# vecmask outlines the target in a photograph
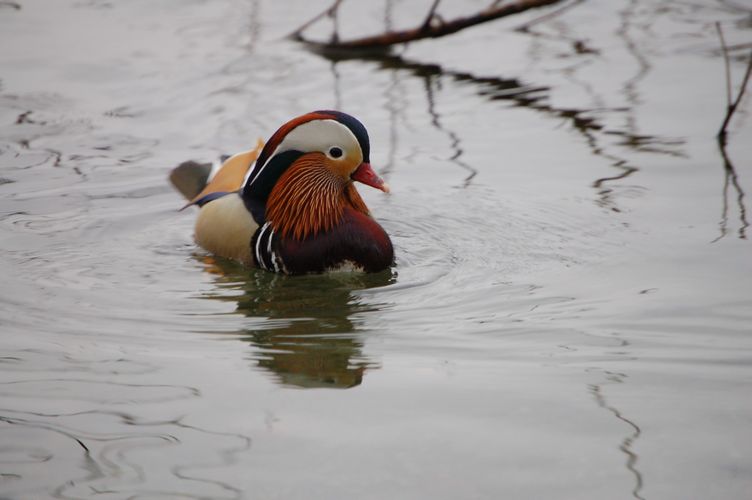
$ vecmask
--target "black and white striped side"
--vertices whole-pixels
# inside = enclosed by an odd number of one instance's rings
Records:
[[[278,238],[276,235],[269,222],[265,222],[255,233],[252,239],[251,243],[255,264],[259,267],[269,271],[287,273],[284,263],[279,255],[274,249],[277,243]]]

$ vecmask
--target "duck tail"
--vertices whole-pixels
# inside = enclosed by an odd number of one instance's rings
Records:
[[[169,179],[174,186],[189,202],[181,210],[194,204],[200,205],[229,193],[240,190],[248,172],[253,165],[265,143],[259,139],[255,148],[229,157],[223,156],[218,163],[200,163],[192,160],[181,163],[170,172]]]
[[[180,164],[171,171],[169,175],[169,179],[172,184],[187,200],[191,200],[197,196],[207,185],[212,171],[213,163],[200,163],[192,160],[188,160]]]

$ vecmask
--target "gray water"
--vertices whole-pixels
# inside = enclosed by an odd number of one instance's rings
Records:
[[[527,13],[398,50],[389,57],[330,59],[310,52],[283,36],[326,7],[328,2],[247,0],[18,0],[0,4],[0,497],[10,499],[68,498],[356,499],[752,499],[752,253],[747,194],[752,191],[752,101],[745,97],[730,127],[727,170],[715,137],[727,106],[724,67],[713,21],[721,21],[731,53],[732,91],[738,91],[752,37],[751,7],[743,1],[587,1],[521,32],[514,29],[550,10]],[[398,261],[391,271],[375,275],[277,276],[211,258],[192,242],[193,213],[176,211],[183,202],[165,180],[169,169],[185,159],[208,160],[247,148],[295,115],[321,108],[340,108],[362,119],[371,133],[373,165],[393,186],[391,196],[361,187],[365,201],[393,238]],[[339,21],[343,37],[417,24],[432,2],[346,2]],[[439,7],[446,19],[481,8],[488,2],[453,2]],[[328,36],[325,22],[310,35]]]

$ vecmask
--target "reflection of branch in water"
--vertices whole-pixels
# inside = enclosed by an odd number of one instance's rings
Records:
[[[749,225],[744,198],[745,194],[741,187],[734,167],[726,151],[727,141],[727,128],[743,97],[752,71],[752,52],[750,55],[743,79],[737,97],[733,97],[731,77],[731,70],[729,56],[729,49],[726,43],[720,23],[716,21],[715,26],[720,40],[725,70],[727,107],[726,114],[716,137],[724,166],[724,180],[722,213],[720,224],[720,235],[712,242],[717,242],[728,234],[728,213],[729,209],[728,196],[729,185],[733,186],[737,194],[737,201],[741,226],[739,230],[739,239],[746,239],[746,230]]]
[[[599,145],[596,130],[582,130],[582,134],[593,155],[603,158],[610,162],[611,166],[622,171],[616,175],[600,177],[593,182],[592,187],[597,190],[598,198],[596,202],[599,206],[616,212],[620,211],[613,197],[614,189],[608,186],[608,183],[621,180],[640,170],[635,165],[629,165],[628,160],[605,150]],[[608,109],[588,82],[579,81],[574,75],[574,68],[568,68],[563,73],[564,77],[575,85],[580,86],[593,100],[596,109],[601,110]],[[634,137],[624,138],[622,145],[636,148],[637,141]],[[603,135],[610,135],[607,130]]]
[[[464,152],[461,146],[461,142],[459,136],[454,132],[444,127],[440,121],[440,114],[435,110],[434,84],[441,77],[437,75],[425,75],[424,80],[428,106],[428,112],[431,117],[431,123],[437,130],[446,134],[450,141],[450,148],[454,151],[449,161],[457,165],[468,172],[468,174],[464,181],[463,187],[468,187],[473,179],[478,173],[477,169],[460,159]]]
[[[573,0],[572,2],[557,9],[553,11],[533,19],[523,24],[516,28],[516,31],[524,32],[528,32],[531,27],[542,22],[545,22],[550,20],[561,15],[572,8],[584,2],[584,0]]]
[[[737,195],[736,197],[741,225],[738,233],[740,239],[746,239],[746,230],[750,224],[747,219],[747,213],[744,200],[745,194],[741,187],[734,167],[727,153],[725,141],[719,137],[718,140],[719,148],[724,164],[724,175],[723,202],[721,220],[719,224],[720,228],[720,235],[712,241],[713,243],[718,241],[728,234],[728,216],[729,206],[728,197],[729,185],[733,186]]]
[[[447,70],[437,64],[426,64],[408,60],[399,55],[387,54],[355,54],[323,49],[315,51],[324,58],[337,61],[351,59],[374,62],[384,69],[392,70],[407,71],[423,79],[431,77],[449,77],[456,81],[477,87],[477,93],[489,100],[502,100],[509,101],[518,106],[538,111],[553,117],[565,119],[584,137],[593,154],[606,158],[620,171],[617,175],[601,177],[592,183],[599,191],[599,204],[613,208],[612,190],[604,187],[610,182],[624,179],[638,171],[638,167],[628,164],[626,160],[609,152],[601,145],[606,137],[618,138],[617,144],[633,151],[663,154],[674,156],[683,156],[675,147],[684,143],[683,139],[673,138],[664,138],[633,132],[635,121],[628,119],[626,129],[609,129],[591,114],[605,109],[583,109],[557,108],[547,102],[547,87],[524,84],[516,79],[507,79],[499,77],[480,77],[466,72]],[[641,65],[638,74],[624,87],[629,99],[637,100],[634,90],[637,81],[644,77],[645,67]]]
[[[569,41],[573,49],[576,54],[597,54],[599,51],[590,47],[584,39],[574,37],[569,34],[565,35],[560,34],[554,37],[551,37],[540,31],[533,31],[531,28],[536,25],[548,21],[561,15],[572,8],[584,2],[584,0],[574,0],[574,1],[556,10],[534,19],[515,28],[515,31],[537,37],[548,38],[554,38],[557,40],[565,39]]]
[[[554,117],[567,120],[584,137],[593,154],[611,159],[612,164],[624,171],[620,175],[601,179],[597,181],[599,188],[607,181],[621,179],[637,171],[636,167],[626,166],[623,159],[607,154],[599,144],[599,135],[606,135],[620,138],[626,147],[637,149],[646,141],[649,136],[631,134],[627,131],[608,129],[595,118],[588,116],[589,110],[554,107],[546,102],[547,87],[528,85],[516,79],[507,79],[499,77],[480,77],[464,72],[447,70],[436,64],[425,64],[407,60],[400,56],[392,55],[388,56],[360,56],[356,59],[375,62],[384,69],[410,72],[423,80],[440,77],[449,77],[459,82],[476,86],[478,94],[490,100],[510,101],[517,106],[532,109]],[[342,54],[328,53],[321,55],[332,60],[343,60]],[[667,154],[677,154],[669,151],[658,151]],[[656,142],[661,142],[659,138],[651,138]]]
[[[630,34],[631,20],[635,6],[634,0],[627,9],[621,11],[621,24],[616,32],[624,41],[627,50],[637,62],[638,68],[636,74],[627,80],[623,86],[623,93],[630,106],[625,109],[626,119],[625,129],[630,133],[624,144],[635,150],[647,150],[643,145],[654,142],[652,137],[639,134],[635,116],[636,106],[641,102],[637,89],[638,85],[650,71],[651,67],[647,60],[638,49]],[[612,189],[603,187],[604,183],[623,179],[640,169],[635,166],[629,166],[626,159],[617,159],[612,166],[622,169],[622,173],[614,176],[600,178],[593,183],[593,187],[599,190],[601,206],[611,206],[612,209],[617,210],[611,199]],[[654,148],[651,152],[664,152]]]
[[[613,176],[600,178],[593,182],[593,187],[598,190],[599,198],[598,205],[612,210],[617,212],[621,211],[617,207],[612,198],[613,189],[612,189],[603,185],[606,183],[621,180],[640,170],[636,167],[626,165],[622,160],[612,165],[622,169],[622,173]]]
[[[638,0],[632,0],[628,8],[621,11],[621,23],[616,32],[618,36],[624,40],[625,48],[637,63],[637,70],[633,76],[627,79],[622,87],[624,95],[630,106],[625,108],[626,128],[630,133],[627,141],[620,144],[631,147],[635,151],[664,154],[682,158],[686,156],[681,152],[669,148],[681,145],[686,141],[678,138],[659,138],[655,136],[639,134],[635,110],[643,102],[638,90],[638,86],[652,70],[652,65],[639,48],[631,32],[635,23],[632,19],[638,6]],[[647,32],[648,28],[642,27]]]
[[[632,1],[628,8],[620,12],[621,22],[617,33],[624,41],[627,50],[637,63],[637,72],[623,84],[623,93],[630,106],[618,110],[626,113],[625,131],[616,145],[627,147],[633,151],[663,154],[682,157],[683,153],[676,151],[675,147],[684,143],[681,139],[664,139],[639,133],[635,117],[636,106],[641,102],[637,91],[638,85],[650,71],[651,66],[630,35],[636,2]],[[612,197],[614,189],[607,187],[608,183],[626,178],[639,170],[637,166],[629,164],[628,160],[606,150],[598,145],[600,136],[596,134],[596,130],[580,129],[593,153],[610,161],[611,165],[621,171],[617,175],[605,176],[594,181],[593,185],[598,191],[599,199],[597,204],[618,211]],[[566,24],[557,24],[552,26],[556,33],[550,36],[542,32],[529,30],[529,25],[522,26],[520,30],[538,37],[543,36],[572,43],[577,54],[601,54],[600,50],[590,48],[570,33]],[[566,79],[583,88],[586,93],[591,96],[596,104],[594,110],[603,110],[605,106],[588,82],[579,81],[574,77],[575,69],[587,63],[580,58],[576,64],[563,70],[562,74]],[[580,3],[575,2],[551,14],[558,14]],[[544,16],[535,22],[548,21],[549,17]],[[613,131],[602,131],[602,135],[613,135]]]
[[[632,0],[627,8],[620,12],[621,24],[616,32],[624,41],[626,49],[630,53],[637,63],[638,69],[636,73],[624,83],[623,91],[627,101],[631,106],[627,115],[627,126],[628,130],[633,131],[637,130],[634,108],[642,102],[637,89],[639,83],[645,78],[652,68],[647,59],[638,48],[630,33],[633,24],[632,19],[634,17],[637,4],[637,0]]]
[[[629,436],[624,438],[619,448],[627,457],[626,467],[634,477],[635,485],[632,491],[632,496],[639,500],[645,500],[640,494],[643,487],[643,480],[641,472],[637,468],[638,455],[632,449],[634,442],[641,436],[641,429],[636,423],[626,417],[615,407],[609,404],[603,392],[603,384],[591,384],[589,389],[599,407],[609,411],[618,419],[628,425],[633,431]],[[625,374],[604,371],[608,381],[614,383],[624,383]]]
[[[747,84],[752,73],[752,51],[750,54],[744,76],[738,94],[735,99],[732,99],[730,65],[728,49],[725,41],[720,23],[716,21],[715,25],[718,32],[722,48],[725,65],[727,93],[727,111],[717,136],[722,148],[725,147],[727,139],[727,128],[733,115],[737,109],[746,90]]]

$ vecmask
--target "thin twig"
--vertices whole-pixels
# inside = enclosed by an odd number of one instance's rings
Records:
[[[542,16],[536,18],[516,28],[515,31],[522,32],[527,32],[533,26],[542,22],[544,22],[562,14],[568,10],[584,2],[584,0],[574,0],[571,4],[565,5],[560,8],[546,14]]]
[[[735,99],[733,98],[729,52],[720,23],[716,21],[715,25],[718,33],[724,58],[727,94],[727,109],[725,117],[717,135],[718,144],[724,164],[725,176],[723,195],[724,200],[720,226],[721,234],[713,242],[720,240],[727,234],[728,212],[728,194],[729,184],[737,191],[737,202],[741,224],[739,231],[739,238],[746,239],[746,231],[750,224],[747,219],[747,213],[745,203],[745,194],[740,184],[734,167],[726,151],[727,141],[727,128],[733,115],[741,102],[752,72],[752,50],[750,53],[745,72],[741,85]]]
[[[726,139],[727,130],[726,130],[731,119],[741,101],[752,73],[752,52],[751,50],[747,66],[742,82],[742,83],[736,98],[733,103],[728,106],[726,115],[722,125],[718,133],[718,138],[725,143]]]
[[[725,72],[727,88],[727,107],[731,106],[732,98],[731,77],[730,68],[730,64],[727,45],[726,46],[725,40],[720,22],[716,21],[715,25],[720,41],[722,49],[722,54],[724,59],[725,67]]]
[[[435,17],[435,13],[438,6],[441,0],[434,0],[434,1],[421,27],[422,30],[426,30],[429,29],[432,22]]]
[[[332,34],[330,38],[330,43],[334,44],[339,43],[339,6],[342,0],[338,0],[340,1],[330,10],[329,16],[332,20],[333,28]]]
[[[752,52],[751,50],[744,76],[738,94],[732,103],[731,77],[728,50],[722,32],[720,24],[716,22],[716,27],[718,31],[721,42],[726,68],[727,96],[727,112],[717,135],[718,140],[722,146],[726,146],[727,134],[727,128],[731,119],[742,99],[744,94],[752,72]]]
[[[328,17],[332,18],[336,15],[335,13],[338,9],[343,0],[334,0],[333,4],[319,14],[315,16],[288,35],[288,38],[292,38],[298,40],[303,40],[302,33],[304,31],[324,17]]]

